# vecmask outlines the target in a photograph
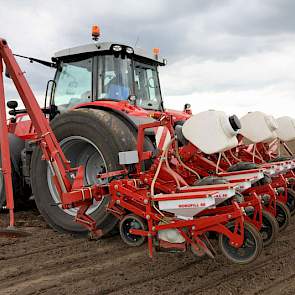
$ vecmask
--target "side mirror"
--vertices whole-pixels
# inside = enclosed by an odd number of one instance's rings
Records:
[[[7,107],[10,109],[9,114],[10,115],[12,116],[11,121],[11,123],[16,123],[16,109],[18,106],[18,102],[13,100],[7,102]]]
[[[16,109],[18,106],[18,102],[13,100],[7,102],[7,107],[10,109]]]

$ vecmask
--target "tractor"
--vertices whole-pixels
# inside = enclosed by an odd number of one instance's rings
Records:
[[[56,53],[51,62],[30,58],[30,61],[39,62],[46,66],[56,69],[54,79],[47,82],[47,86],[43,111],[47,117],[63,151],[73,167],[81,165],[85,166],[85,186],[103,181],[95,177],[99,174],[119,169],[118,152],[135,149],[134,140],[137,133],[137,126],[143,123],[152,122],[151,113],[165,111],[173,116],[175,121],[181,123],[190,117],[191,112],[189,104],[184,106],[184,111],[165,110],[162,97],[158,71],[158,67],[166,64],[165,60],[159,58],[159,49],[154,49],[153,55],[147,55],[143,50],[125,45],[109,42],[100,42],[94,41],[93,43],[63,50]],[[35,137],[35,131],[25,109],[18,109],[16,101],[9,101],[8,105],[14,126],[9,135],[12,167],[13,185],[17,203],[20,207],[25,205],[32,192],[38,208],[48,223],[58,231],[81,234],[87,231],[73,220],[77,210],[73,209],[65,210],[61,208],[59,196],[52,181],[52,173],[51,168],[45,161],[41,161],[42,153],[40,149],[36,148]],[[111,215],[105,213],[105,204],[109,201],[105,199],[89,208],[88,213],[108,231],[116,225],[116,219]],[[161,130],[156,133],[151,129],[146,131],[144,145],[146,150],[156,151]],[[0,182],[0,201],[3,206],[6,199],[2,176]],[[94,33],[92,38],[97,39]],[[147,168],[150,164],[146,161]]]

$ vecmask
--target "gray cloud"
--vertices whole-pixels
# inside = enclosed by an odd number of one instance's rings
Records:
[[[133,45],[138,37],[140,46],[149,50],[153,47],[160,47],[163,55],[167,57],[170,65],[167,69],[171,76],[178,74],[178,68],[173,68],[175,64],[180,67],[179,61],[190,59],[197,67],[208,61],[217,63],[226,61],[234,63],[241,58],[249,58],[258,54],[282,51],[291,44],[295,44],[295,19],[293,15],[295,8],[295,2],[291,0],[255,0],[251,1],[237,0],[186,0],[178,1],[160,0],[138,1],[134,0],[108,1],[83,1],[57,0],[45,1],[29,0],[25,1],[9,0],[0,0],[1,7],[0,14],[0,36],[6,37],[14,51],[20,54],[30,55],[45,59],[50,59],[54,52],[60,49],[90,42],[90,29],[92,24],[97,23],[102,27],[102,39],[126,42]],[[220,81],[216,80],[205,85],[203,80],[199,77],[173,91],[167,91],[171,94],[186,94],[211,90],[217,92],[225,91],[226,89],[237,90],[257,89],[272,85],[280,84],[280,77],[273,76],[255,81],[249,77],[242,81],[231,79],[223,80],[221,74]],[[40,66],[21,61],[21,65],[25,72],[35,92],[41,96],[45,91],[46,81],[53,76],[52,71]],[[16,95],[11,86],[7,83],[8,96],[12,97]],[[227,65],[224,65],[225,74]]]

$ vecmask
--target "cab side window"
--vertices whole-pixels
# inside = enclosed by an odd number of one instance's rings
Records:
[[[54,101],[55,105],[58,106],[59,110],[65,110],[79,104],[93,100],[92,99],[92,57],[84,60],[67,63],[63,63],[61,70],[56,77],[56,87]]]

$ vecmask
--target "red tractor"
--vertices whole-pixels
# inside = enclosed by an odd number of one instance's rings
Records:
[[[185,105],[183,112],[164,109],[157,67],[165,65],[165,60],[160,60],[158,52],[153,56],[146,55],[143,50],[120,44],[104,42],[94,43],[63,50],[56,53],[51,62],[43,62],[47,66],[57,69],[53,80],[48,81],[43,111],[51,122],[51,126],[67,158],[74,168],[82,164],[85,168],[85,185],[89,185],[102,182],[95,175],[119,169],[118,152],[135,149],[130,132],[136,137],[138,124],[156,121],[150,117],[155,112],[164,111],[172,115],[175,121],[180,123],[187,119],[190,115],[189,105]],[[38,208],[48,223],[56,230],[73,233],[84,233],[85,229],[74,222],[73,218],[76,213],[76,209],[62,210],[60,203],[60,199],[52,182],[50,166],[44,161],[40,161],[42,155],[41,150],[37,149],[34,141],[36,134],[26,110],[17,109],[17,103],[11,100],[8,104],[14,125],[9,135],[13,175],[13,184],[17,203],[25,203],[30,196],[32,191]],[[97,222],[110,230],[115,226],[116,220],[112,215],[106,214],[104,208],[108,200],[102,200],[91,207],[88,211]],[[155,151],[157,147],[157,134],[151,129],[146,131],[145,142],[145,149]],[[4,186],[1,177],[0,187],[1,205],[5,200]],[[30,61],[42,62],[36,59]],[[146,162],[147,168],[150,163]],[[72,112],[66,111],[76,109]]]

